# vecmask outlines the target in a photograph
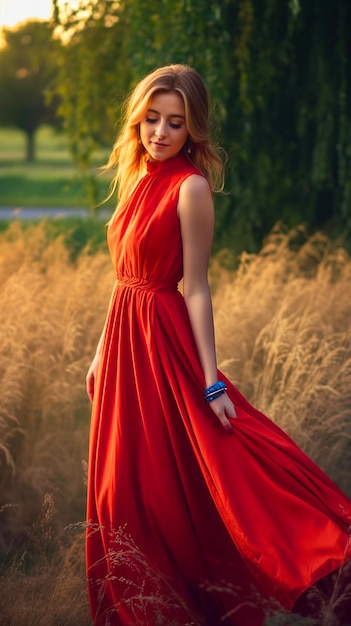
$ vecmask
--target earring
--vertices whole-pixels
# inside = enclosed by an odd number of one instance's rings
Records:
[[[188,154],[191,154],[191,148],[189,144],[187,151]]]

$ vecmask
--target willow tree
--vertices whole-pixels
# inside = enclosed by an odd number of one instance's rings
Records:
[[[307,221],[312,227],[332,226],[339,230],[350,229],[351,205],[350,169],[351,161],[351,75],[350,70],[351,48],[351,5],[341,0],[331,3],[327,0],[302,0],[301,4],[274,0],[244,0],[230,3],[238,11],[231,14],[231,22],[236,24],[233,54],[232,90],[225,104],[227,113],[222,136],[230,138],[228,147],[232,155],[231,181],[235,192],[235,216],[233,221],[226,217],[227,222],[252,237],[252,244],[259,240],[279,219],[289,225]]]
[[[217,198],[217,239],[236,248],[255,249],[267,232],[280,220],[290,226],[303,221],[316,228],[330,223],[340,230],[350,227],[351,181],[350,177],[351,143],[351,104],[349,60],[351,56],[351,4],[342,0],[234,0],[147,0],[110,1],[82,0],[81,9],[57,18],[68,39],[64,49],[60,92],[64,102],[63,110],[78,158],[89,155],[96,139],[113,142],[117,103],[142,75],[160,65],[177,62],[189,63],[202,74],[212,94],[217,136],[228,154],[226,194]]]

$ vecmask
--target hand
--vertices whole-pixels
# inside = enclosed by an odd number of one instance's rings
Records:
[[[224,393],[214,400],[212,400],[209,404],[215,414],[223,426],[226,431],[233,433],[233,428],[231,423],[227,417],[236,418],[236,413],[234,405],[226,393]]]
[[[94,358],[89,368],[86,378],[86,387],[87,393],[92,403],[94,396],[95,384],[100,357],[100,353],[96,353]]]

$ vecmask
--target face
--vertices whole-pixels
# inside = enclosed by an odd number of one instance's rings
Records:
[[[140,123],[140,138],[143,145],[152,160],[160,161],[164,161],[177,155],[184,145],[188,136],[188,131],[185,120],[185,109],[182,97],[177,92],[161,92],[154,95],[150,100],[145,118]]]

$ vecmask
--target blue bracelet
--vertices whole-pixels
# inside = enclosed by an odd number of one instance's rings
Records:
[[[204,398],[207,403],[208,403],[217,398],[221,395],[225,393],[226,390],[227,392],[227,387],[225,383],[221,381],[218,381],[212,385],[206,389],[205,388],[204,394]]]

